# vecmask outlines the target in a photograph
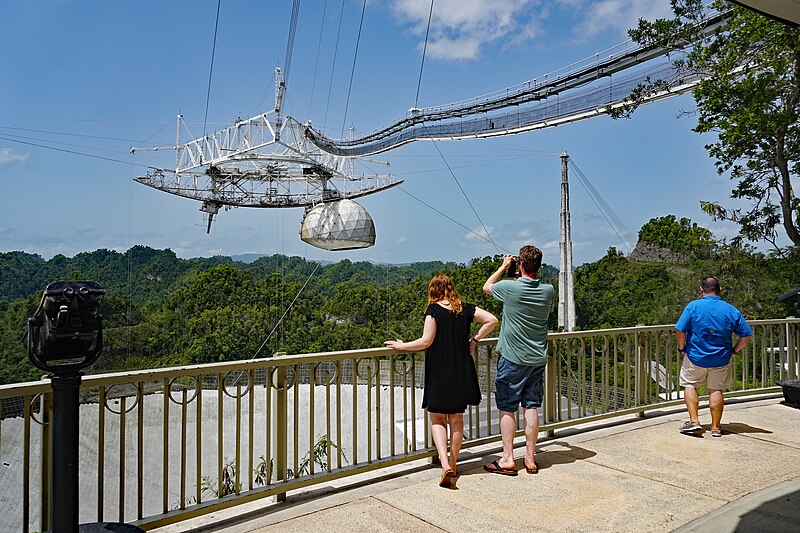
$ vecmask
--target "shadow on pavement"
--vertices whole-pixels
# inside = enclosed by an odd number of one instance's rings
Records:
[[[557,465],[573,463],[578,460],[585,460],[595,456],[596,452],[561,441],[548,441],[540,445],[537,445],[536,460],[541,470]],[[463,475],[471,475],[484,474],[483,465],[499,459],[500,455],[490,454],[476,457],[480,460],[475,462],[475,456],[463,466],[459,466],[459,478]],[[515,454],[516,462],[519,474],[525,474],[524,461],[517,450]],[[546,450],[549,446],[558,446],[560,449]],[[524,454],[524,442],[522,446]]]
[[[765,429],[751,426],[747,424],[736,422],[732,422],[734,423],[721,424],[723,431],[733,434],[746,434],[750,433],[765,434],[772,434],[773,432]]]
[[[551,441],[544,444],[536,454],[536,459],[540,466],[540,469],[546,469],[552,466],[573,463],[578,460],[585,460],[597,456],[596,452],[561,441]],[[565,449],[549,450],[545,449],[551,445],[560,447]]]
[[[786,494],[765,502],[754,509],[742,515],[736,528],[736,532],[759,532],[769,531],[770,533],[797,532],[800,521],[800,490]]]

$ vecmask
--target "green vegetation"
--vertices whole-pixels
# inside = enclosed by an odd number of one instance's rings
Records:
[[[323,266],[297,257],[269,256],[247,264],[224,257],[185,260],[177,258],[173,252],[137,246],[125,253],[103,250],[47,260],[21,252],[0,253],[0,383],[10,383],[39,379],[43,373],[30,365],[21,340],[28,319],[37,307],[44,286],[56,279],[93,279],[108,289],[100,311],[104,314],[106,351],[91,371],[100,372],[246,359],[268,356],[276,352],[302,353],[378,347],[388,338],[413,339],[421,334],[428,281],[433,273],[444,272],[451,276],[464,299],[501,316],[501,305],[481,291],[484,281],[499,266],[500,256],[477,258],[466,264],[431,262],[398,266],[346,261]],[[576,268],[575,279],[578,326],[582,329],[673,323],[689,300],[696,298],[699,278],[712,274],[721,278],[724,297],[752,319],[786,317],[791,309],[777,302],[777,296],[800,284],[800,254],[796,248],[781,255],[765,255],[750,248],[715,242],[705,228],[671,215],[650,220],[640,231],[640,240],[690,253],[682,263],[645,263],[630,260],[612,248],[603,259]],[[557,270],[545,264],[540,277],[557,285]],[[557,318],[553,312],[549,328],[556,330]]]
[[[710,9],[731,12],[726,27],[710,36],[702,36],[699,23],[709,12],[704,0],[671,0],[675,18],[650,21],[640,20],[637,28],[628,31],[631,38],[642,44],[657,44],[678,50],[691,43],[685,54],[676,54],[677,80],[684,74],[701,75],[703,80],[692,90],[696,105],[697,124],[693,130],[698,133],[714,133],[715,137],[706,147],[716,166],[718,173],[727,175],[736,184],[730,196],[745,203],[745,207],[727,208],[714,201],[701,202],[702,208],[714,218],[735,221],[740,227],[739,240],[770,243],[778,250],[778,227],[782,229],[794,246],[800,246],[800,202],[791,182],[800,176],[800,30],[770,19],[752,11],[721,0],[710,3]],[[616,116],[627,116],[649,95],[665,89],[665,82],[657,81],[640,85],[631,95],[630,104],[617,112]]]
[[[201,491],[216,498],[227,496],[231,494],[239,494],[242,490],[242,481],[236,481],[237,475],[236,463],[233,459],[226,458],[222,471],[221,483],[209,476],[203,476],[201,482]],[[313,449],[306,454],[299,463],[297,473],[287,466],[286,473],[287,479],[295,478],[311,474],[312,463],[318,466],[320,471],[328,470],[328,455],[333,449],[339,447],[326,435],[322,435],[315,443]],[[253,471],[253,479],[255,487],[268,485],[273,482],[274,461],[271,457],[267,464],[266,458],[262,455]],[[190,498],[185,504],[189,505],[196,503],[194,498]],[[346,455],[342,454],[344,461],[348,463]]]
[[[652,219],[642,226],[639,232],[639,241],[648,242],[681,254],[687,254],[697,257],[707,257],[714,245],[713,236],[710,231],[697,225],[686,218],[681,218],[678,222],[673,214],[668,216]]]

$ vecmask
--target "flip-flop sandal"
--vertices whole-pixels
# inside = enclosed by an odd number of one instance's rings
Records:
[[[443,473],[439,485],[440,487],[447,488],[451,487],[452,481],[455,476],[455,472],[451,469],[449,469]]]
[[[538,474],[539,472],[539,467],[538,463],[534,460],[534,468],[529,468],[526,464],[525,468],[527,473],[530,474]]]
[[[511,476],[518,476],[518,471],[514,468],[502,468],[496,460],[490,463],[483,466],[484,470],[490,473],[494,473],[502,475]]]

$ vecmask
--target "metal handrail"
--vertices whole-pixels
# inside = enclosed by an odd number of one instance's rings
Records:
[[[277,357],[85,376],[82,384],[81,521],[129,521],[148,529],[269,496],[282,500],[288,491],[435,455],[427,414],[421,407],[424,354],[400,354],[386,347]],[[677,377],[680,362],[671,325],[550,333],[541,431],[551,432],[585,422],[682,404],[683,400]],[[50,529],[49,503],[54,496],[48,486],[50,464],[50,382],[46,379],[36,382],[0,386],[0,450],[10,466],[2,471],[2,482],[22,486],[19,500],[0,513],[0,527],[22,531]],[[755,338],[734,361],[735,384],[729,396],[748,396],[777,391],[776,379],[796,379],[800,370],[800,318],[750,321]],[[480,406],[470,407],[465,415],[465,448],[500,441],[493,395],[496,338],[481,340],[475,358],[484,399]]]

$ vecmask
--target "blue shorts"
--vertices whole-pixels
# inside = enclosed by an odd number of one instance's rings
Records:
[[[543,376],[546,366],[530,366],[516,364],[500,356],[497,363],[497,371],[495,383],[495,399],[498,409],[507,412],[515,412],[521,404],[524,409],[538,408],[542,405],[543,391]]]

